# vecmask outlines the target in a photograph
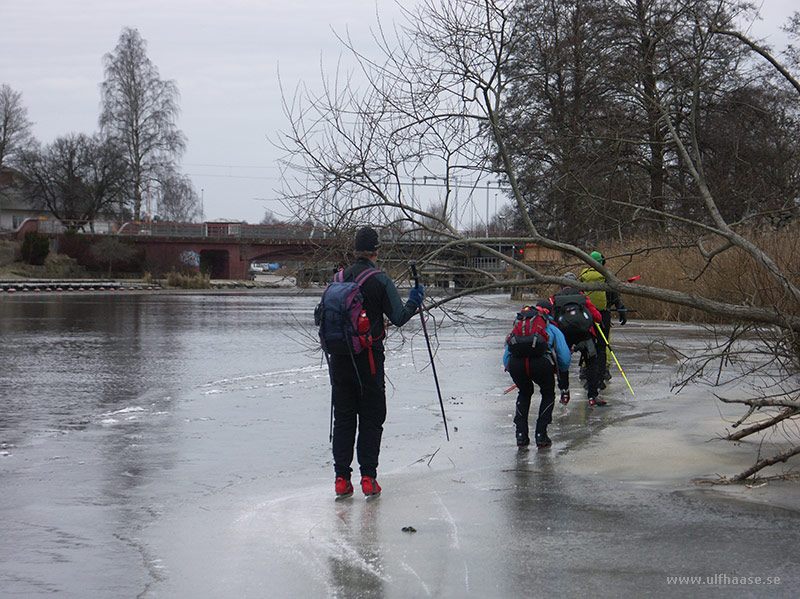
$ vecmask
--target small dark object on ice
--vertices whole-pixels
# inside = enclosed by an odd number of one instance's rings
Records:
[[[406,526],[401,529],[404,532],[410,533],[414,533],[418,532],[416,530],[413,526]]]

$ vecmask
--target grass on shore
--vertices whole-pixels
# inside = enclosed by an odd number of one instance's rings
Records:
[[[166,283],[168,287],[187,289],[209,289],[211,286],[209,273],[181,273],[173,271],[166,276]]]
[[[794,314],[800,313],[800,306],[787,297],[762,265],[756,263],[739,249],[731,248],[707,260],[702,254],[722,245],[722,240],[713,238],[680,240],[677,236],[668,240],[642,239],[606,244],[598,248],[607,258],[607,266],[623,280],[640,274],[639,283],[703,296],[711,299],[743,305],[769,307]],[[91,278],[71,257],[52,253],[42,266],[31,266],[20,261],[18,243],[0,239],[0,278],[9,279],[36,278]],[[778,229],[755,231],[748,236],[749,240],[764,250],[795,286],[800,284],[800,224]],[[627,308],[637,311],[637,318],[694,322],[722,323],[726,321],[726,314],[710,314],[684,306],[628,295],[622,298]],[[166,284],[171,287],[187,289],[207,289],[211,287],[209,274],[199,273],[181,273],[172,271],[167,275]],[[560,273],[570,269],[578,275],[586,265],[578,262],[552,266]],[[558,289],[543,288],[534,290],[539,296],[551,295]]]
[[[598,248],[607,258],[607,265],[622,280],[639,275],[638,283],[698,295],[723,302],[772,308],[794,314],[800,314],[800,305],[788,298],[764,266],[758,264],[741,250],[732,248],[718,254],[709,261],[702,254],[723,245],[722,239],[702,239],[704,250],[699,249],[698,240],[683,242],[677,239],[666,241],[640,239],[623,243],[616,242]],[[764,250],[793,284],[800,285],[800,225],[779,230],[757,231],[747,237],[750,241]],[[623,301],[626,307],[637,311],[637,318],[690,322],[722,323],[727,321],[727,314],[711,314],[683,306],[625,294]],[[576,263],[565,267],[579,274],[585,265]]]

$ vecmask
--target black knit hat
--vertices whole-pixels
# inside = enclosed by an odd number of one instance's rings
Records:
[[[553,309],[553,307],[550,301],[546,300],[540,300],[540,301],[536,303],[536,308],[541,308],[547,311],[548,314],[552,313]]]
[[[376,251],[380,246],[378,235],[376,231],[370,227],[366,226],[358,230],[355,237],[355,250],[359,252]]]

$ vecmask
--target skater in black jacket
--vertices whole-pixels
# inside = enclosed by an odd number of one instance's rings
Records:
[[[364,351],[356,355],[331,355],[329,364],[332,384],[333,426],[332,446],[336,479],[335,488],[337,498],[349,497],[353,492],[351,478],[354,444],[360,469],[362,491],[367,497],[379,494],[381,489],[376,479],[381,439],[386,413],[384,369],[384,315],[396,326],[403,326],[416,312],[425,296],[422,284],[412,288],[407,301],[403,303],[393,282],[384,272],[378,272],[361,283],[361,291],[373,341],[369,352]],[[342,272],[344,281],[353,281],[366,269],[374,269],[380,243],[377,232],[369,227],[362,227],[355,236],[355,262]]]

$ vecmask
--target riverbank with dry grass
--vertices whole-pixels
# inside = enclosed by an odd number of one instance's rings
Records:
[[[687,293],[692,293],[715,300],[743,305],[766,306],[796,314],[800,308],[786,297],[762,267],[751,267],[740,249],[732,248],[708,258],[714,248],[723,246],[720,239],[681,240],[676,237],[611,243],[586,250],[599,249],[607,258],[607,265],[622,280],[637,276],[639,283]],[[96,279],[69,256],[50,253],[42,266],[25,264],[21,260],[18,242],[0,239],[0,280],[49,279]],[[748,238],[764,250],[795,284],[800,284],[800,225],[773,230],[756,231]],[[163,286],[178,289],[218,289],[287,287],[294,284],[293,277],[256,276],[253,281],[217,281],[200,274],[187,274],[175,272],[157,279],[147,274],[137,279],[143,284],[158,283]],[[623,299],[627,308],[636,312],[637,318],[656,320],[718,324],[727,322],[727,314],[711,314],[687,307],[626,294]],[[586,266],[577,260],[558,267],[579,274]],[[558,288],[544,288],[531,291],[543,296],[554,293]],[[111,275],[112,280],[126,280]]]
[[[162,277],[155,277],[146,272],[141,276],[119,276],[115,275],[98,277],[98,273],[90,273],[73,259],[63,254],[50,253],[42,265],[27,264],[21,260],[19,242],[0,239],[0,291],[25,291],[112,290],[116,289],[137,290],[177,289],[186,290],[251,290],[293,287],[297,284],[294,277],[271,275],[258,275],[252,280],[211,280],[208,274],[171,272]]]
[[[637,283],[693,294],[711,299],[735,304],[767,307],[800,315],[800,306],[787,297],[763,267],[756,265],[737,248],[732,248],[708,258],[715,248],[725,246],[721,239],[681,240],[676,238],[658,240],[654,239],[612,243],[588,250],[599,249],[607,259],[606,265],[622,280],[638,276]],[[773,230],[757,231],[748,236],[749,240],[764,250],[795,285],[800,285],[800,225]],[[624,297],[625,307],[637,311],[637,317],[646,319],[717,324],[728,322],[727,314],[711,314],[684,306],[628,295]],[[575,261],[565,267],[579,275],[585,264]]]

